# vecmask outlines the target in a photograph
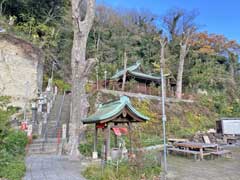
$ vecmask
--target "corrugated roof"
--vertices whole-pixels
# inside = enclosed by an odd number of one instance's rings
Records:
[[[128,97],[124,96],[122,96],[119,100],[115,101],[100,105],[97,111],[96,112],[85,119],[82,120],[82,122],[86,124],[90,123],[94,123],[102,121],[108,119],[117,115],[122,112],[122,110],[126,107],[139,118],[145,121],[149,120],[149,118],[143,115],[134,108],[131,103]]]

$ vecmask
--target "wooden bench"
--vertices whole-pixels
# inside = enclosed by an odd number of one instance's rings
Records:
[[[211,152],[211,154],[213,158],[216,157],[223,157],[232,158],[232,152],[228,150],[219,150],[221,151]]]
[[[179,152],[185,154],[193,154],[194,155],[194,159],[197,160],[198,155],[200,155],[200,152],[191,150],[187,150],[176,148],[168,148],[168,152],[170,153],[171,152]]]

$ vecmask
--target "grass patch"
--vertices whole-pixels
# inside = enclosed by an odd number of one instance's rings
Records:
[[[151,180],[156,179],[158,178],[161,171],[160,162],[157,151],[153,153],[153,152],[149,153],[149,152],[145,154],[140,153],[136,153],[136,158],[128,161],[124,161],[118,164],[118,166],[117,167],[116,162],[111,162],[106,165],[104,169],[99,165],[92,165],[86,168],[86,169],[83,174],[87,179],[92,180],[140,180],[138,179],[145,180]]]

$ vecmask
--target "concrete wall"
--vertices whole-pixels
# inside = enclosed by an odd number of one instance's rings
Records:
[[[38,90],[41,90],[42,86],[43,70],[43,61],[42,54],[40,50],[34,47],[29,43],[20,39],[13,37],[9,35],[0,35],[0,96],[12,96],[12,104],[16,106],[24,107],[24,101],[33,99],[37,97]],[[27,96],[25,95],[27,90]]]

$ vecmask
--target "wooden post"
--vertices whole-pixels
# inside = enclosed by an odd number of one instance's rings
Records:
[[[115,141],[114,139],[115,143],[115,148],[119,147],[118,146],[118,138],[116,134],[115,134],[114,138],[115,136]]]
[[[92,157],[93,159],[97,159],[98,158],[97,145],[97,140],[98,142],[97,137],[97,130],[98,132],[97,124],[95,124],[94,133],[94,141],[93,148]]]
[[[132,123],[128,122],[129,132],[129,137],[130,149],[130,153],[134,152],[132,150],[132,129],[131,124]]]
[[[115,140],[114,138],[115,146],[116,149],[118,146],[118,138],[116,134],[114,132],[114,136]],[[117,123],[114,123],[114,126],[117,126]]]
[[[107,160],[108,149],[107,146],[108,148],[107,143],[107,127],[106,127],[103,129],[104,133],[104,155],[105,157],[104,158],[106,162]]]
[[[200,148],[200,160],[203,160],[203,148]]]
[[[107,150],[108,148],[107,155],[107,159],[109,160],[111,148],[110,147],[110,123],[107,127]]]
[[[105,137],[104,141],[105,147],[105,161],[109,160],[110,154],[110,126],[108,123],[107,126],[104,130]]]
[[[98,136],[97,138],[98,131],[97,126],[95,123],[94,137],[94,152],[98,151],[97,150],[97,145],[98,141],[97,143],[98,139]]]
[[[147,94],[147,83],[145,81],[145,94]]]

